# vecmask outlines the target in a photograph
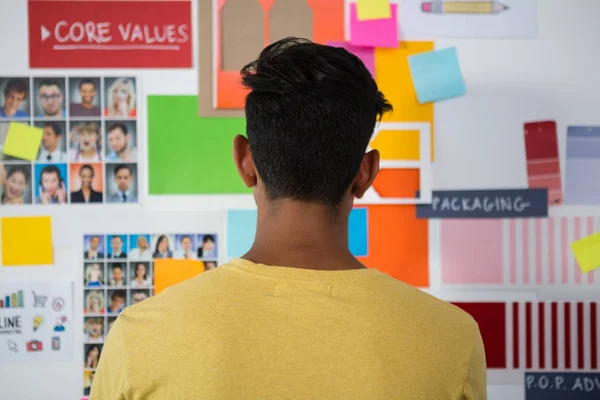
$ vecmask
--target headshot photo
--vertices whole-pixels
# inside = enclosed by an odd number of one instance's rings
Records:
[[[68,183],[65,179],[67,172],[67,168],[66,164],[35,164],[35,188],[36,204],[41,204],[45,205],[52,204],[67,204]]]
[[[141,235],[129,235],[129,246],[128,258],[131,260],[148,261],[152,261],[152,251],[150,248],[150,235],[146,234],[145,235],[139,234]]]
[[[130,286],[133,288],[149,288],[153,286],[150,267],[150,262],[130,262],[131,269],[130,274]]]
[[[205,271],[212,270],[217,268],[217,262],[215,261],[204,261]]]
[[[107,197],[107,202],[112,203],[137,203],[137,164],[105,164],[106,172],[106,183],[108,196]]]
[[[172,235],[161,234],[157,235],[152,235],[152,239],[153,259],[169,258],[173,258],[173,240]]]
[[[85,396],[89,396],[91,392],[91,386],[92,386],[95,374],[95,370],[86,370],[84,371],[83,390],[83,395]]]
[[[217,258],[217,234],[203,234],[205,235],[200,234],[197,239],[197,243],[198,247],[197,252],[197,258]]]
[[[108,254],[107,258],[112,259],[126,259],[127,257],[126,249],[127,249],[127,235],[118,235],[110,235],[107,237],[108,245]]]
[[[193,234],[176,234],[175,236],[173,258],[184,259],[196,259],[196,252],[194,251],[196,248]]]
[[[84,235],[84,259],[91,260],[104,259],[105,253],[104,235]]]
[[[133,305],[138,303],[150,297],[150,291],[146,289],[147,290],[141,289],[134,289],[136,290],[131,290],[130,295],[130,305]]]
[[[126,307],[127,303],[127,295],[125,290],[119,289],[114,290],[109,290],[108,293],[109,303],[107,312],[108,314],[117,315]]]
[[[93,164],[85,164],[77,163],[69,165],[70,199],[70,203],[102,203],[103,201],[102,164],[97,163]]]
[[[78,161],[97,162],[102,160],[102,144],[101,121],[70,121],[69,146],[69,160],[77,162]]]
[[[35,107],[35,112],[34,114],[36,118],[65,118],[66,114],[64,102],[65,98],[65,90],[66,82],[64,78],[33,78],[33,86],[36,92],[34,103]]]
[[[84,368],[89,369],[96,369],[101,356],[102,348],[103,344],[84,344]]]
[[[84,309],[85,314],[103,314],[105,311],[105,303],[104,292],[100,290],[85,291],[85,311]]]
[[[107,323],[108,323],[106,331],[106,336],[110,331],[110,330],[114,324],[115,320],[116,322],[117,317],[108,317],[107,319]]]
[[[136,96],[136,85],[135,78],[120,77],[118,78],[104,78],[105,98],[105,105],[104,114],[106,117],[123,118],[128,118],[136,117],[137,113]]]
[[[84,266],[84,285],[87,287],[101,287],[105,284],[104,273],[104,264],[96,262],[86,262]]]
[[[66,150],[66,121],[35,121],[34,126],[43,129],[42,143],[41,143],[37,158],[37,162],[52,163],[59,163],[67,161]]]
[[[100,117],[102,113],[101,110],[101,106],[102,102],[100,92],[100,77],[96,77],[92,78],[69,78],[69,98],[70,102],[69,109],[69,115],[72,117]]]
[[[32,196],[31,183],[32,181],[31,164],[0,164],[0,205],[24,205],[32,203]]]
[[[105,160],[112,162],[136,162],[136,120],[130,121],[106,121],[106,151]]]
[[[104,317],[84,317],[84,338],[85,342],[90,343],[103,343],[105,334],[104,323]]]
[[[107,268],[109,276],[109,286],[115,288],[124,288],[127,284],[127,280],[126,276],[127,272],[127,262],[109,262]]]
[[[0,80],[0,118],[28,118],[30,115],[30,101],[29,78],[10,78],[2,77]]]

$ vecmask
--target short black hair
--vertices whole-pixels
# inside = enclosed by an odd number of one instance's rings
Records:
[[[44,79],[42,80],[41,80],[38,86],[38,89],[42,87],[43,86],[55,86],[61,89],[61,86],[58,80],[54,79]]]
[[[113,300],[118,297],[119,298],[126,299],[126,292],[122,290],[117,290],[112,294],[111,299]]]
[[[91,173],[93,178],[95,174],[92,166],[88,164],[85,164],[80,167],[79,172],[80,174],[83,170],[88,169]]]
[[[24,99],[26,99],[28,94],[28,87],[27,82],[23,79],[16,78],[12,78],[7,81],[4,87],[4,96],[7,97],[11,92],[18,93],[24,93]]]
[[[205,243],[209,241],[213,242],[214,243],[215,241],[214,236],[210,234],[206,234],[208,235],[204,235],[203,238],[202,242]]]
[[[86,78],[84,78],[80,81],[79,86],[80,91],[82,87],[85,84],[89,84],[93,85],[94,89],[96,89],[96,85],[94,81],[92,79]]]
[[[62,129],[59,123],[57,122],[45,122],[43,126],[52,128],[53,132],[54,132],[55,136],[61,136],[62,134]]]
[[[132,168],[128,165],[124,164],[120,164],[116,166],[114,170],[114,175],[116,175],[119,171],[123,169],[127,169],[129,171],[130,175],[134,175],[133,174]]]
[[[123,133],[125,135],[126,135],[130,132],[129,131],[127,127],[124,123],[119,122],[115,122],[117,123],[114,123],[108,128],[107,133],[109,133],[114,130],[116,129],[120,129]]]
[[[45,174],[53,174],[55,173],[60,180],[61,178],[60,170],[54,165],[47,165],[41,170],[40,174],[40,178]]]
[[[271,44],[262,51],[257,59],[244,67],[241,71],[243,85],[250,89],[245,106],[248,140],[256,168],[265,186],[266,194],[269,200],[289,198],[305,202],[319,203],[334,206],[338,205],[357,173],[376,124],[384,113],[392,110],[392,106],[378,89],[376,82],[360,59],[344,49],[314,43],[307,39],[289,37]]]

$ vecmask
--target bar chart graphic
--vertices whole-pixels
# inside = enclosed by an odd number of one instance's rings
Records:
[[[15,293],[7,294],[1,297],[0,298],[0,309],[5,308],[24,308],[23,296],[23,292],[24,291],[20,290]]]

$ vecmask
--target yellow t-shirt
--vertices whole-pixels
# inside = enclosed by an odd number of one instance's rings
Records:
[[[93,383],[90,400],[267,399],[401,399],[430,400],[486,399],[486,372],[484,350],[477,324],[468,314],[455,307],[376,270],[320,271],[262,265],[238,259],[172,287],[123,311],[108,335]]]

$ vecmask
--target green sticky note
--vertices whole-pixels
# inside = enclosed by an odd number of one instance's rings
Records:
[[[11,122],[9,128],[2,152],[6,155],[22,159],[32,161],[36,159],[41,143],[43,134],[43,130],[40,128],[30,126],[26,124]]]
[[[600,232],[572,243],[571,247],[581,271],[585,273],[600,267]]]
[[[197,96],[148,96],[148,151],[149,195],[222,194],[248,194],[252,192],[244,185],[236,170],[233,160],[233,139],[238,134],[245,134],[245,118],[198,118],[197,105]]]

